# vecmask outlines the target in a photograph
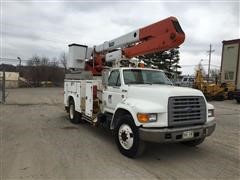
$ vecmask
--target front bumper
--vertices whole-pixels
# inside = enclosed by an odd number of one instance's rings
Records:
[[[190,126],[186,127],[172,128],[147,128],[140,127],[139,130],[140,139],[144,141],[153,142],[176,142],[187,141],[202,138],[206,137],[211,135],[215,129],[216,123],[216,121],[215,120],[202,125]],[[193,138],[183,139],[183,133],[186,131],[191,131],[189,130],[193,131]]]

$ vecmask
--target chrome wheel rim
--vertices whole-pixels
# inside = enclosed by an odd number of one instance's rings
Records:
[[[70,114],[70,119],[73,119],[74,117],[74,107],[71,103],[69,112]]]
[[[133,133],[133,132],[130,126],[126,124],[122,124],[119,129],[118,134],[118,138],[121,145],[124,149],[128,150],[132,148],[134,140]]]

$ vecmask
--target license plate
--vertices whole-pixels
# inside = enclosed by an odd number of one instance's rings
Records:
[[[186,131],[184,132],[183,133],[183,139],[185,139],[192,138],[194,136],[193,131]]]

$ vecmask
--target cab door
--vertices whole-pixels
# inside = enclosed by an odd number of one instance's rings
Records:
[[[119,70],[112,70],[110,74],[108,79],[108,83],[107,87],[105,91],[103,91],[103,98],[106,111],[113,112],[116,107],[118,103],[122,101],[124,97],[121,86],[121,78]]]

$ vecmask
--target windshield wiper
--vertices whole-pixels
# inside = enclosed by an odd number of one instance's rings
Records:
[[[154,83],[150,83],[146,82],[142,84],[147,84],[152,85]]]
[[[158,84],[169,85],[173,85],[170,83],[159,82],[157,83],[152,83],[154,84]]]

